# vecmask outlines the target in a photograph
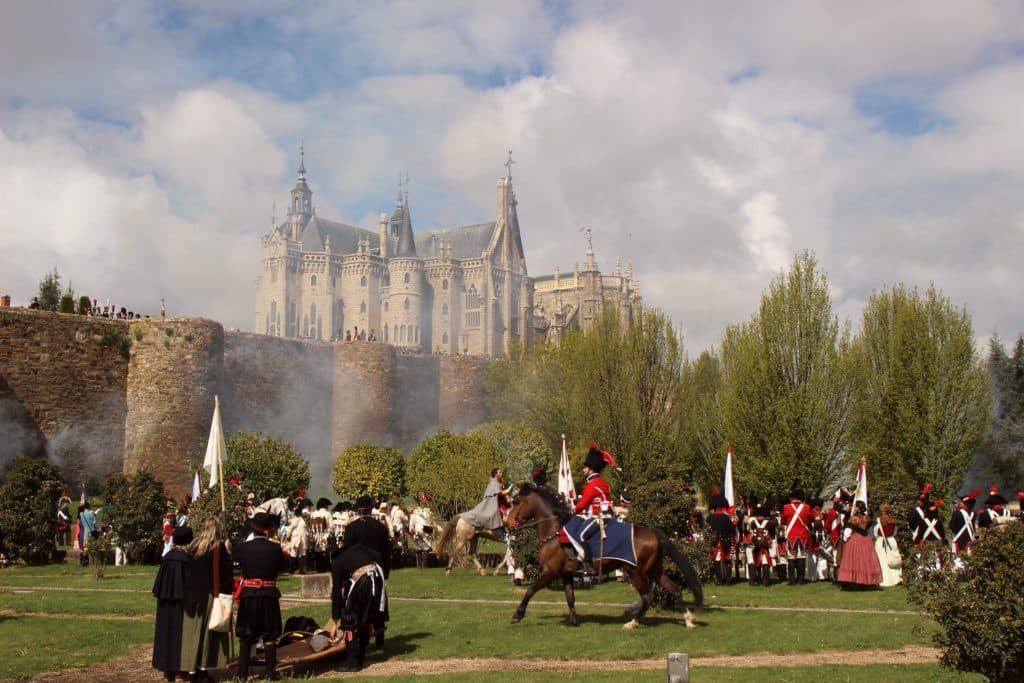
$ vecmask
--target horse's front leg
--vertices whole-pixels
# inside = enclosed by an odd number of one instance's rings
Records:
[[[486,570],[479,561],[478,554],[478,546],[479,538],[475,535],[470,542],[470,556],[479,573],[482,577],[486,575]]]
[[[549,585],[556,574],[545,568],[537,579],[527,590],[525,595],[515,613],[511,621],[513,623],[517,623],[523,619],[529,602],[536,592]]]
[[[635,603],[630,606],[629,612],[633,613],[633,618],[623,626],[626,629],[631,630],[640,627],[640,621],[644,616],[649,608],[651,603],[651,587],[649,578],[643,571],[638,568],[633,573],[631,579],[631,583],[640,596],[639,605]],[[636,608],[634,613],[633,611],[634,606]]]
[[[574,576],[571,572],[562,576],[566,600],[569,611],[568,617],[566,623],[567,626],[575,627],[579,625],[575,605]]]

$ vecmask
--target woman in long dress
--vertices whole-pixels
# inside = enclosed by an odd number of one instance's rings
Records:
[[[862,501],[858,501],[847,525],[849,536],[844,544],[838,578],[839,583],[845,588],[854,587],[868,587],[881,585],[882,573],[872,540],[867,533],[872,519],[867,513],[866,507]]]
[[[902,580],[901,574],[902,570],[899,564],[894,567],[889,564],[890,559],[895,561],[900,557],[895,537],[896,531],[896,519],[891,513],[891,506],[887,503],[880,506],[881,513],[873,528],[875,549],[882,573],[881,587],[889,587],[898,585]]]
[[[152,659],[152,667],[163,672],[166,680],[174,681],[178,672],[182,670],[181,661],[182,629],[188,569],[191,558],[185,549],[193,541],[193,533],[190,527],[184,526],[175,529],[172,535],[172,547],[163,557],[154,583],[153,594],[158,600],[156,618]]]
[[[220,521],[216,516],[209,516],[204,522],[199,535],[188,548],[193,557],[189,563],[185,592],[181,653],[181,670],[189,673],[190,680],[199,681],[208,678],[207,669],[227,666],[231,634],[227,632],[214,632],[208,630],[212,600],[218,593],[231,594],[233,586],[232,560],[225,543]]]

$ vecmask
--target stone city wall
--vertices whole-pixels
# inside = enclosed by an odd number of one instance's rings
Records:
[[[252,429],[290,442],[309,460],[314,477],[327,476],[335,458],[345,447],[366,442],[411,449],[440,426],[462,432],[487,420],[483,378],[488,362],[480,357],[400,355],[390,344],[363,342],[329,344],[226,331],[215,321],[191,318],[154,318],[129,322],[17,309],[0,309],[0,467],[16,452],[48,454],[72,477],[103,476],[119,471],[151,470],[175,495],[191,489],[191,461],[202,456],[209,433],[215,395],[220,395],[225,431]]]
[[[0,308],[0,469],[17,454],[47,454],[71,476],[90,474],[101,476],[120,470],[124,441],[128,355],[126,348],[128,328],[127,322],[16,308]]]

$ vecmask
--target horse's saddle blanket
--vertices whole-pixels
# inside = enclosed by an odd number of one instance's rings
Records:
[[[589,543],[593,559],[615,559],[636,566],[636,553],[634,543],[633,524],[620,522],[613,519],[604,519],[604,534],[603,543],[599,520],[595,518],[586,518],[575,516],[568,520],[564,526],[563,531],[577,541]]]

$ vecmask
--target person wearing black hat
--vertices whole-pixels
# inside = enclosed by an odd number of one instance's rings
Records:
[[[324,628],[333,639],[342,631],[349,643],[345,651],[345,660],[336,671],[349,672],[359,671],[364,665],[370,636],[369,629],[382,628],[388,617],[384,572],[381,566],[383,556],[375,550],[359,543],[343,546],[332,560],[331,568],[332,582],[331,605],[331,619]],[[379,639],[382,635],[382,629],[378,634]]]
[[[778,525],[775,518],[765,506],[759,506],[754,510],[753,514],[748,517],[747,526],[749,534],[750,560],[747,570],[749,585],[756,585],[760,582],[763,586],[767,587],[771,585],[771,570],[775,563],[772,551],[772,544],[778,534]]]
[[[786,551],[789,568],[788,581],[790,585],[804,584],[808,553],[811,543],[811,525],[812,511],[810,506],[804,502],[804,493],[796,488],[790,495],[790,502],[783,507],[781,515],[781,525],[784,529],[784,537],[786,544]]]
[[[952,513],[949,524],[951,537],[950,542],[951,551],[955,554],[969,553],[971,544],[976,536],[974,506],[981,491],[975,491],[967,495],[958,498],[955,508]]]
[[[548,476],[544,464],[539,464],[533,471],[531,477],[536,486],[546,486],[548,481]]]
[[[285,570],[286,559],[280,544],[268,538],[268,533],[276,526],[273,516],[259,511],[250,520],[252,538],[238,545],[235,556],[241,571],[241,584],[236,621],[236,635],[240,641],[239,649],[238,674],[243,682],[247,678],[252,645],[259,640],[263,641],[266,666],[265,677],[276,680],[276,646],[282,631],[280,605],[280,592],[276,584],[279,574]]]
[[[712,535],[711,539],[712,545],[711,558],[716,584],[725,585],[731,582],[733,549],[736,538],[736,522],[729,510],[730,506],[728,500],[715,489],[708,502],[710,512],[707,523]]]
[[[977,529],[990,527],[995,524],[1001,524],[1012,519],[1008,505],[1008,501],[1000,493],[998,487],[992,486],[989,491],[989,495],[985,501],[985,509],[977,513],[975,517],[976,525]]]
[[[600,474],[607,464],[616,465],[611,455],[598,449],[596,444],[592,443],[584,462],[583,472],[587,480],[574,508],[574,517],[569,520],[563,528],[577,554],[583,574],[593,574],[592,559],[588,539],[600,532],[599,518],[611,508],[612,498],[610,486]]]
[[[172,533],[172,547],[163,557],[151,592],[158,599],[152,659],[153,668],[163,672],[167,681],[174,681],[181,669],[181,655],[187,576],[187,567],[191,558],[185,548],[193,539],[193,530],[187,526],[176,527]]]

